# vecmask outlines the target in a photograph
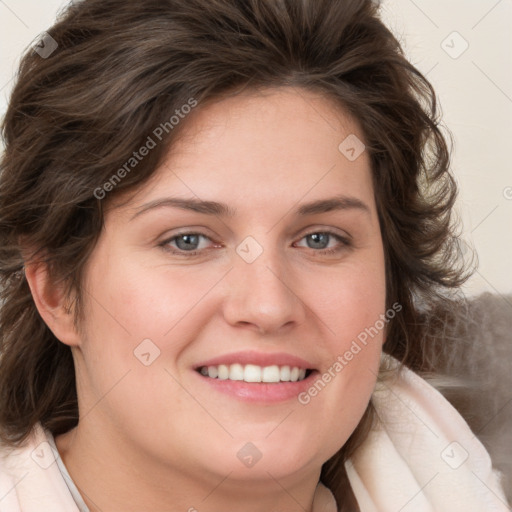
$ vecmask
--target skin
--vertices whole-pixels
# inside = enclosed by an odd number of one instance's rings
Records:
[[[307,406],[294,399],[274,404],[248,403],[219,392],[199,379],[192,366],[202,361],[235,351],[284,352],[306,359],[322,374],[350,347],[351,342],[385,312],[385,280],[384,255],[367,152],[350,162],[337,147],[351,133],[364,140],[357,124],[328,99],[303,90],[285,88],[229,97],[191,113],[180,139],[151,179],[127,203],[107,209],[104,229],[85,269],[84,292],[85,319],[79,332],[75,329],[61,289],[50,281],[43,265],[28,265],[27,276],[39,311],[58,339],[72,347],[77,375],[80,416],[78,428],[56,438],[58,450],[91,511],[266,511],[288,512],[310,510],[322,464],[340,449],[360,421],[374,388],[384,336],[381,331]],[[232,217],[200,213],[174,207],[144,208],[150,202],[170,197],[225,202],[235,213]],[[336,196],[355,197],[368,209],[348,208],[301,216],[294,212],[303,204]],[[161,350],[159,357],[147,367],[134,356],[134,350],[146,338]],[[250,265],[236,253],[236,247],[249,235],[264,249]],[[196,256],[181,251],[173,235],[202,232]],[[249,441],[262,453],[262,458],[250,469],[240,462],[236,453]],[[333,237],[324,238],[326,249],[339,249],[329,255],[306,235],[330,231],[350,240],[348,247]]]

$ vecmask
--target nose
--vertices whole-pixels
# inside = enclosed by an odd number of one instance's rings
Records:
[[[261,334],[267,334],[280,333],[304,322],[306,314],[305,305],[300,295],[300,291],[294,282],[291,270],[285,261],[285,257],[267,249],[253,262],[249,263],[237,254],[234,255],[234,263],[232,271],[228,275],[223,310],[225,320],[231,325],[251,329]]]

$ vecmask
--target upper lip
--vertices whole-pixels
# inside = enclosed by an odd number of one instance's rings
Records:
[[[299,357],[289,354],[280,352],[278,353],[265,353],[253,351],[245,351],[221,355],[214,358],[203,361],[194,367],[196,370],[206,366],[217,366],[222,364],[229,365],[238,363],[242,365],[251,364],[264,367],[274,365],[296,367],[300,369],[308,369],[313,370],[314,366],[307,361]]]

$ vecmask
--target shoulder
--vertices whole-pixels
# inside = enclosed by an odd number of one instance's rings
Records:
[[[77,510],[66,484],[56,463],[58,454],[53,446],[51,435],[38,424],[26,440],[17,447],[0,445],[0,510],[7,510],[11,512],[41,512],[45,511],[60,512],[69,512]]]
[[[386,509],[400,509],[413,495],[418,508],[430,506],[432,510],[451,511],[501,510],[506,501],[501,485],[501,475],[493,469],[489,454],[454,407],[433,387],[418,375],[405,367],[399,368],[398,363],[389,356],[383,356],[385,366],[395,369],[389,377],[379,380],[371,400],[378,419],[368,437],[358,449],[347,466],[347,472],[358,500],[367,499],[371,503]]]

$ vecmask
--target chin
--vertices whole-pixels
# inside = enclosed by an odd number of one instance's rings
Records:
[[[245,436],[229,442],[229,446],[219,447],[204,464],[211,466],[211,461],[216,460],[217,462],[212,469],[216,472],[225,475],[230,474],[229,478],[243,481],[268,480],[269,478],[282,479],[315,467],[319,470],[322,464],[330,455],[321,456],[322,447],[313,445],[311,440],[314,435],[306,436],[302,439],[280,436],[274,433],[267,438],[263,436],[259,438]]]

